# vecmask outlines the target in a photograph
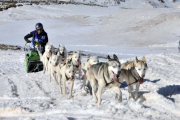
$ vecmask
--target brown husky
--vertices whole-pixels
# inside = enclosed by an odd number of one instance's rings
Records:
[[[119,75],[119,82],[121,82],[122,83],[125,79],[128,85],[128,93],[127,98],[129,101],[130,94],[134,102],[135,100],[135,96],[137,99],[140,83],[141,85],[144,81],[144,78],[148,67],[147,66],[146,60],[144,56],[143,56],[142,60],[138,60],[136,56],[135,61],[127,61],[127,62],[122,64],[121,69],[121,73]],[[136,85],[136,93],[134,97],[133,90],[133,85]]]

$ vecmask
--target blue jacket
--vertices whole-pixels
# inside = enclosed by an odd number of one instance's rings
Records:
[[[36,30],[35,30],[31,32],[24,37],[25,41],[27,41],[29,40],[27,39],[32,37],[32,40],[38,41],[41,45],[43,48],[45,46],[48,41],[48,37],[47,33],[43,30],[39,35]],[[35,45],[35,42],[32,41],[32,45]]]
[[[48,39],[47,33],[44,31],[42,31],[39,35],[36,30],[35,30],[31,32],[32,34],[32,40],[38,41],[40,44],[44,46],[48,41],[47,39]],[[35,45],[35,42],[32,42],[32,45]]]

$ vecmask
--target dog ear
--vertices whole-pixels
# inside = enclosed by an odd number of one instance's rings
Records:
[[[55,48],[52,44],[52,48],[54,51]]]
[[[92,58],[97,59],[97,56],[92,56]]]
[[[119,61],[118,57],[114,54],[113,56],[114,60]]]
[[[138,63],[138,59],[136,55],[135,59],[135,63]]]
[[[111,60],[110,56],[108,54],[107,59],[110,60]]]
[[[60,48],[60,43],[59,46]]]
[[[79,49],[77,52],[78,53],[80,53]]]
[[[51,42],[50,45],[53,45]]]
[[[71,62],[71,66],[73,66],[73,62]]]
[[[143,56],[142,60],[145,64],[146,62],[145,56]]]
[[[64,47],[64,44],[62,44],[62,47]]]
[[[66,63],[66,68],[69,69],[69,65],[67,64]]]
[[[75,51],[73,51],[73,54],[78,53]]]

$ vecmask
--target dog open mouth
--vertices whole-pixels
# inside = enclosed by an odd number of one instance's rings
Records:
[[[73,76],[69,78],[71,79],[69,80],[74,80],[74,76]]]
[[[141,84],[143,84],[144,80],[145,79],[140,77],[139,82]]]
[[[50,55],[52,55],[52,52],[49,52]]]
[[[79,60],[77,60],[76,64],[77,62],[77,67],[81,66],[80,65]]]
[[[59,54],[63,57],[61,58],[64,58],[64,52],[61,54]]]
[[[55,63],[54,67],[55,65],[55,67],[58,66],[58,63]]]
[[[118,82],[119,80],[118,79],[118,75],[116,74],[112,71],[113,75],[114,82]]]

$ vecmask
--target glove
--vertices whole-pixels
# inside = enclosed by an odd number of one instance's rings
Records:
[[[27,43],[31,43],[31,41],[30,40],[26,40]]]

